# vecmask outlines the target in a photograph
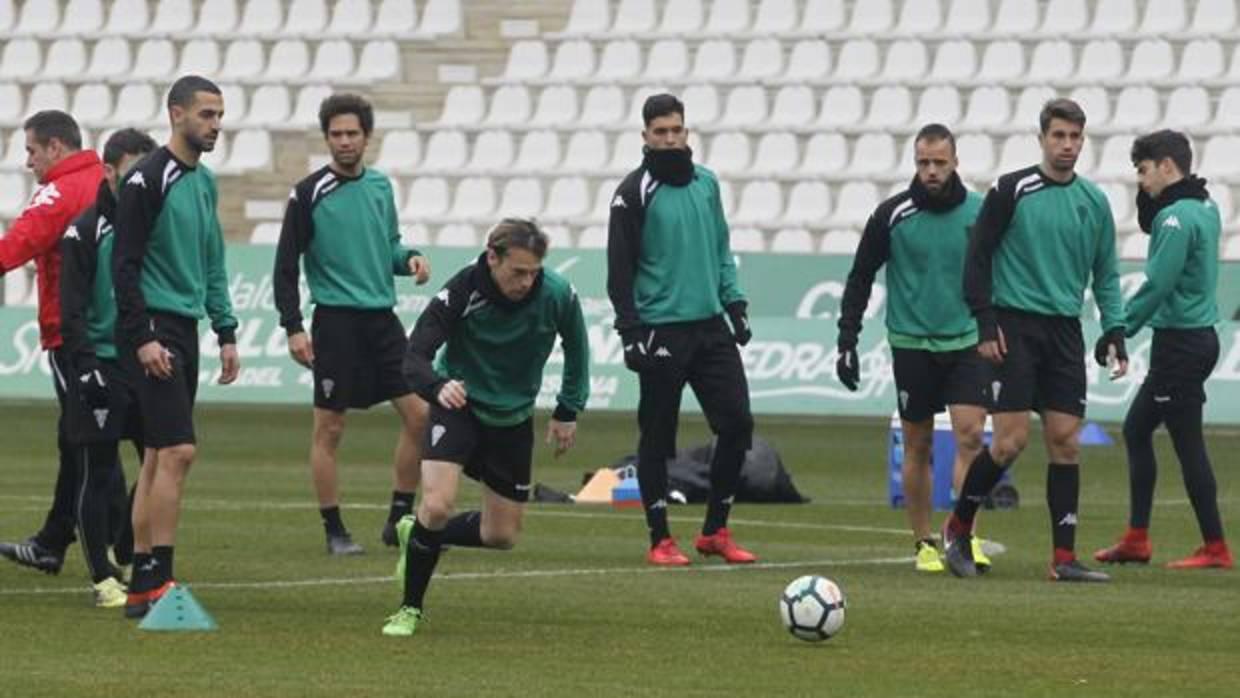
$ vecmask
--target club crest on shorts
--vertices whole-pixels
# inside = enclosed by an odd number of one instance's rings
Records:
[[[994,381],[991,383],[992,399],[997,402],[999,398],[1002,387],[1002,381]]]
[[[909,392],[905,390],[901,390],[898,394],[898,398],[901,406],[901,410],[908,410]]]
[[[432,426],[431,435],[431,445],[435,447],[438,443],[446,433],[446,427],[441,424],[436,424]]]
[[[326,378],[321,381],[321,386],[325,397],[330,398],[335,386],[334,379]]]
[[[105,408],[106,409],[96,409],[92,410],[94,417],[99,429],[103,429],[108,418],[109,410]]]

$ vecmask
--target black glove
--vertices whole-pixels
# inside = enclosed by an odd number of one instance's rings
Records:
[[[100,409],[106,409],[110,404],[110,398],[107,384],[102,372],[99,368],[85,367],[80,373],[78,379],[78,386],[80,398],[87,407],[93,410]]]
[[[655,351],[654,340],[655,330],[648,327],[636,327],[620,331],[625,366],[631,371],[639,373],[652,369],[656,366],[653,352]]]
[[[837,342],[837,351],[838,357],[836,365],[836,374],[838,379],[845,387],[854,392],[857,390],[860,378],[859,357],[856,349],[857,339],[854,335],[842,333]]]
[[[747,314],[747,303],[743,301],[735,301],[728,305],[726,309],[732,325],[734,339],[737,345],[744,346],[751,340],[752,335]]]
[[[1109,329],[1100,337],[1095,346],[1094,353],[1096,362],[1101,366],[1106,366],[1110,347],[1114,347],[1117,361],[1128,361],[1125,342],[1124,327]]]

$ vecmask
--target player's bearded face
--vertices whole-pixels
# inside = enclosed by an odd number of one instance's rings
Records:
[[[342,114],[334,117],[329,121],[326,138],[333,162],[345,168],[353,168],[362,160],[367,144],[367,137],[362,127],[359,117],[354,114]]]
[[[520,301],[530,292],[542,268],[542,260],[531,251],[519,248],[509,248],[502,257],[493,250],[488,250],[487,257],[488,265],[496,285],[506,298],[513,301]]]
[[[947,138],[933,139],[926,138],[915,143],[915,158],[918,180],[932,195],[938,195],[943,191],[956,169],[958,162],[953,145]]]
[[[1083,146],[1083,127],[1063,119],[1053,118],[1045,132],[1039,136],[1039,141],[1043,151],[1043,161],[1048,167],[1061,172],[1068,172],[1073,170]]]
[[[200,153],[211,152],[214,148],[220,132],[224,108],[222,96],[204,91],[195,92],[193,103],[188,108],[172,107],[174,127],[189,145]]]

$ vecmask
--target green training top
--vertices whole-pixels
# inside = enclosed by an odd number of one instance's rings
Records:
[[[1145,280],[1126,308],[1128,337],[1134,335],[1147,324],[1155,328],[1201,328],[1213,326],[1219,319],[1216,297],[1219,263],[1220,214],[1215,203],[1209,199],[1182,198],[1160,209],[1153,221],[1145,271]]]

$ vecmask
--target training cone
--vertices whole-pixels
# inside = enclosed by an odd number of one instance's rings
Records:
[[[1080,444],[1088,446],[1105,446],[1112,445],[1114,441],[1101,426],[1093,422],[1087,422],[1081,430],[1080,439]]]
[[[168,590],[164,595],[149,611],[138,627],[142,630],[155,631],[216,631],[218,626],[212,617],[193,595],[188,587],[177,585]]]

